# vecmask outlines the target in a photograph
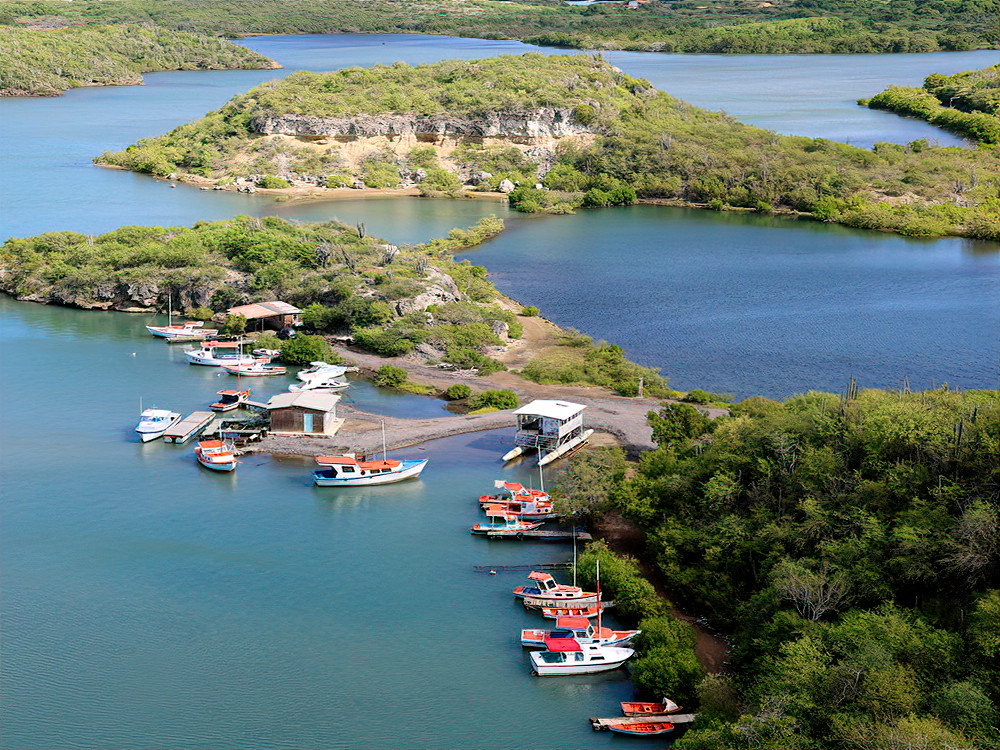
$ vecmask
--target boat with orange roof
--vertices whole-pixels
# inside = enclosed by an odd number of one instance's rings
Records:
[[[232,448],[224,442],[217,440],[200,441],[194,451],[198,463],[205,468],[215,471],[230,472],[235,470],[239,463]]]
[[[221,397],[218,401],[210,405],[211,410],[219,412],[226,412],[234,410],[238,408],[249,399],[251,393],[251,389],[241,390],[226,389],[217,392]]]
[[[555,630],[531,629],[521,630],[521,646],[528,648],[544,648],[546,639],[551,638],[572,638],[582,644],[593,644],[607,646],[628,646],[636,636],[640,634],[641,630],[630,630],[616,631],[609,628],[597,627],[585,617],[557,617]]]
[[[360,461],[350,455],[316,457],[316,463],[325,468],[313,472],[314,482],[317,486],[363,486],[387,484],[418,477],[427,464],[427,459],[415,460],[401,460],[385,459],[370,461]]]
[[[524,585],[513,588],[513,596],[526,600],[535,599],[558,600],[555,604],[541,606],[581,606],[596,603],[597,599],[597,594],[593,592],[585,592],[580,586],[559,584],[549,572],[531,571],[527,579],[535,585]]]

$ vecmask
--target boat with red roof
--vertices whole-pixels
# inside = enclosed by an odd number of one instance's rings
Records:
[[[207,329],[203,327],[204,323],[200,321],[189,321],[179,325],[155,326],[146,325],[146,328],[149,333],[160,338],[174,338],[183,337],[187,339],[201,338],[205,338],[217,335],[218,329]]]
[[[544,648],[546,640],[550,638],[573,638],[582,644],[593,644],[607,646],[627,646],[642,631],[638,630],[626,630],[618,631],[602,627],[596,627],[585,617],[557,617],[555,630],[533,629],[526,629],[521,631],[521,646],[528,648]]]
[[[635,654],[634,650],[629,648],[602,646],[591,644],[582,644],[572,638],[550,638],[545,641],[545,650],[530,652],[529,657],[534,671],[540,676],[559,676],[596,673],[614,670],[621,666]]]
[[[489,506],[486,510],[486,521],[477,524],[470,529],[471,533],[495,538],[506,537],[516,537],[523,532],[535,530],[541,526],[541,522],[531,522],[520,519],[513,515],[508,513],[498,506]]]
[[[313,471],[314,483],[318,486],[363,486],[387,484],[418,477],[427,464],[427,459],[417,460],[401,460],[385,459],[361,462],[351,455],[339,455],[337,456],[320,456],[314,460],[325,469]]]
[[[546,572],[531,571],[527,579],[535,584],[519,586],[513,589],[513,595],[526,601],[525,606],[582,606],[597,603],[597,594],[593,592],[585,592],[581,587],[559,584],[551,574]],[[553,600],[554,604],[528,604],[527,600],[537,599]]]
[[[557,619],[560,617],[576,617],[593,618],[598,616],[602,610],[611,606],[611,602],[603,602],[599,605],[595,604],[583,607],[542,607],[540,610],[542,616],[548,619]]]

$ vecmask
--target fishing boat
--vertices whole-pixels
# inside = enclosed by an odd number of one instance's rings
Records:
[[[196,365],[221,367],[227,365],[253,364],[259,361],[257,357],[241,352],[241,342],[204,342],[201,348],[185,350],[185,354],[189,360],[189,364]]]
[[[219,412],[226,412],[234,410],[238,408],[249,399],[251,392],[250,388],[245,390],[221,390],[216,393],[222,397],[218,401],[210,405],[211,410]]]
[[[550,502],[550,496],[542,489],[533,489],[525,488],[522,484],[496,480],[494,484],[496,488],[504,490],[506,492],[492,495],[483,495],[479,497],[479,502],[483,505],[514,500]]]
[[[611,602],[601,602],[600,605],[595,604],[583,607],[543,607],[539,610],[543,617],[557,620],[561,617],[575,617],[594,618],[598,616],[602,610],[611,606]]]
[[[550,638],[545,640],[543,651],[532,651],[529,656],[534,672],[540,676],[560,676],[597,673],[614,670],[622,666],[636,652],[629,648],[603,646],[591,644],[583,644],[572,638]]]
[[[666,734],[674,731],[675,725],[669,722],[662,721],[658,722],[605,722],[604,726],[610,731],[628,735],[639,736],[653,736]]]
[[[315,461],[326,469],[313,472],[314,482],[317,486],[363,486],[387,484],[418,477],[427,464],[427,459],[402,461],[389,459],[370,461],[359,461],[351,455],[317,457]]]
[[[143,443],[151,441],[161,437],[171,427],[181,419],[181,414],[162,409],[150,408],[141,412],[139,421],[135,429]]]
[[[584,591],[581,587],[559,584],[551,574],[546,572],[533,571],[529,573],[528,580],[534,584],[515,587],[512,592],[515,597],[523,599],[534,598],[559,599],[560,603],[544,606],[569,606],[575,603],[582,604],[596,603],[598,594]],[[579,602],[574,600],[588,600]]]
[[[250,377],[265,377],[286,375],[288,369],[282,366],[269,364],[259,361],[247,364],[225,365],[222,366],[225,371],[234,375]],[[259,350],[255,350],[255,355]]]
[[[213,471],[230,472],[235,470],[239,463],[231,447],[219,440],[200,441],[194,451],[197,460],[200,465]]]
[[[491,537],[515,537],[524,532],[536,529],[542,526],[541,522],[532,522],[524,521],[491,506],[486,510],[487,516],[486,521],[475,525],[470,530],[471,534],[485,535]]]
[[[483,507],[496,507],[523,520],[537,520],[542,521],[557,518],[558,515],[550,502],[532,499],[523,501],[515,499],[489,503]]]
[[[218,329],[205,329],[202,321],[189,321],[179,325],[155,326],[146,326],[147,331],[152,335],[163,338],[188,337],[198,337],[207,338],[218,334]]]
[[[521,631],[521,645],[526,648],[544,648],[546,640],[552,638],[572,638],[582,644],[592,644],[606,646],[628,646],[641,631],[637,630],[616,631],[609,628],[596,628],[586,617],[558,617],[556,621],[556,626],[555,630],[527,629]]]
[[[621,702],[620,704],[623,714],[628,717],[671,714],[681,711],[682,707],[665,697],[661,702]]]

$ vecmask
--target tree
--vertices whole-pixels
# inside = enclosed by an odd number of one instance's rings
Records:
[[[299,335],[292,339],[282,342],[280,359],[288,365],[305,365],[315,361],[328,361],[334,358],[334,353],[329,345],[321,336],[305,335]]]
[[[604,510],[608,506],[612,490],[623,475],[627,464],[623,450],[617,447],[600,447],[587,450],[576,456],[567,469],[558,479],[558,484],[554,493],[556,504],[561,512],[591,516]]]
[[[653,430],[653,440],[659,445],[664,445],[697,437],[709,431],[712,425],[711,420],[694,407],[686,404],[674,403],[665,403],[658,413],[651,411],[647,413],[647,422]]]
[[[247,318],[242,315],[228,315],[221,327],[220,331],[223,335],[230,336],[234,336],[242,334],[246,331],[247,323]]]
[[[812,570],[801,562],[785,559],[774,567],[772,575],[775,588],[783,598],[791,601],[800,615],[814,621],[818,620],[827,612],[836,612],[846,597],[850,588],[847,576],[841,571],[831,573],[825,560],[818,570]]]
[[[408,381],[408,374],[406,370],[402,368],[390,365],[384,365],[379,368],[377,373],[373,378],[373,383],[379,387],[398,388]]]

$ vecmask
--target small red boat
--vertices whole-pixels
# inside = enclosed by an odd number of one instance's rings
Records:
[[[543,616],[549,619],[557,619],[561,617],[578,617],[593,618],[597,616],[602,608],[607,608],[607,602],[600,605],[595,604],[584,607],[542,607],[540,610]]]
[[[215,411],[222,412],[230,411],[239,408],[244,402],[248,400],[251,392],[250,389],[240,391],[236,390],[222,390],[217,393],[221,396],[219,401],[210,405],[210,408]]]
[[[611,723],[605,724],[610,731],[625,734],[639,736],[648,736],[661,735],[674,731],[675,725],[668,722],[623,723]]]
[[[683,708],[668,699],[664,698],[662,702],[624,702],[620,703],[623,715],[631,717],[650,715],[662,715],[676,713]]]

